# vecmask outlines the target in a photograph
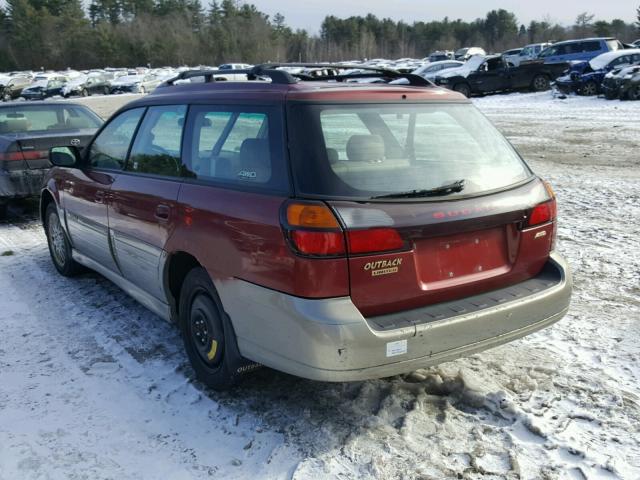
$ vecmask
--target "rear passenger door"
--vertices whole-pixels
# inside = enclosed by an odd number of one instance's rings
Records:
[[[187,108],[184,104],[148,107],[138,130],[124,170],[112,184],[109,210],[109,227],[116,260],[124,277],[140,288],[157,298],[164,301],[162,281],[162,270],[165,256],[164,247],[175,228],[177,220],[177,200],[180,187],[182,134]]]

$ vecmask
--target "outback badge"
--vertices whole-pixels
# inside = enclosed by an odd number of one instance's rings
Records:
[[[364,268],[365,271],[371,271],[371,276],[378,276],[390,274],[397,273],[402,262],[402,258],[397,258],[390,260],[383,260],[365,263]]]

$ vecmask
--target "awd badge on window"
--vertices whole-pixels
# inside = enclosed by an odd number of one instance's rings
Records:
[[[392,260],[384,260],[369,262],[364,265],[364,271],[371,271],[371,276],[378,276],[390,274],[397,273],[402,262],[402,258],[396,258]]]

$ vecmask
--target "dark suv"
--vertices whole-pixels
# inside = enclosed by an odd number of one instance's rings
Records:
[[[347,381],[394,375],[463,356],[519,338],[558,321],[568,310],[572,283],[567,264],[555,250],[556,200],[550,186],[536,176],[486,118],[462,95],[432,86],[419,76],[373,69],[373,74],[388,80],[405,77],[410,86],[348,83],[348,73],[313,78],[262,65],[242,72],[250,82],[216,82],[212,71],[187,72],[115,113],[82,154],[70,147],[52,148],[53,169],[41,194],[41,213],[54,264],[62,275],[73,275],[82,264],[104,275],[158,315],[180,325],[189,358],[200,380],[213,387],[223,387],[260,364],[309,379]],[[205,82],[184,82],[199,75]]]

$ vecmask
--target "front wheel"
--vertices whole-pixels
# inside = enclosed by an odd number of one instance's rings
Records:
[[[640,100],[640,85],[636,85],[629,90],[627,94],[627,98],[630,100]]]
[[[214,287],[205,269],[198,267],[188,273],[183,283],[180,294],[179,311],[179,320],[186,351],[197,378],[206,385],[214,389],[223,389],[234,385],[236,381],[231,365],[230,356],[231,341],[235,338],[230,326],[225,328],[224,314],[221,303]]]
[[[471,91],[469,86],[465,84],[456,84],[453,89],[455,91],[462,94],[467,98],[471,96]]]
[[[582,95],[587,96],[593,96],[597,94],[598,92],[598,88],[596,83],[592,81],[588,81],[582,88],[581,91]]]
[[[550,81],[548,77],[544,75],[538,75],[533,78],[532,84],[532,89],[537,92],[549,90],[550,86]]]
[[[3,102],[7,102],[11,100],[12,100],[12,98],[10,94],[4,94],[2,98]]]
[[[45,223],[45,227],[49,250],[54,265],[60,274],[68,277],[73,276],[81,271],[81,267],[72,257],[71,246],[66,234],[62,227],[56,207],[54,203],[50,203],[46,210]]]

